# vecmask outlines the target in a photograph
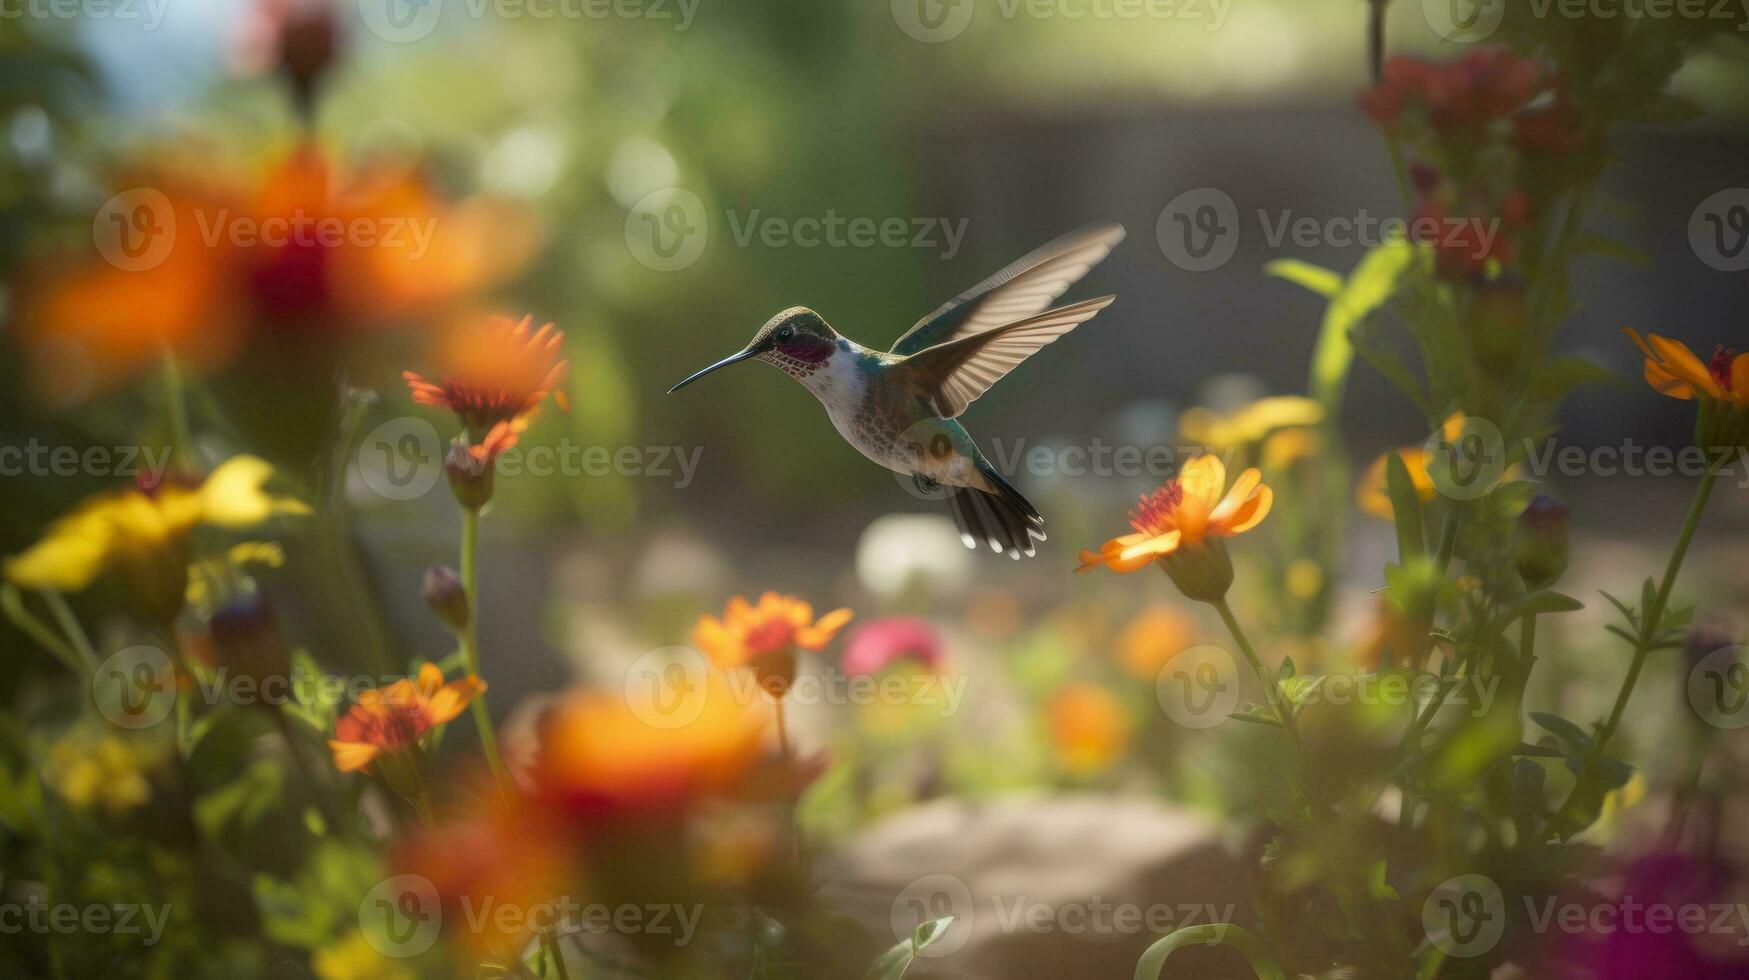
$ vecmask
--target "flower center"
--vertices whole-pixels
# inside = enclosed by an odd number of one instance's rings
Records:
[[[1727,348],[1722,345],[1717,345],[1708,366],[1710,374],[1726,392],[1733,391],[1731,368],[1737,353],[1734,348]]]
[[[748,630],[745,641],[749,649],[758,654],[768,654],[786,649],[794,645],[794,629],[791,623],[781,618],[767,618]]]
[[[1183,498],[1183,487],[1175,478],[1147,495],[1141,496],[1138,505],[1130,511],[1130,524],[1139,533],[1159,535],[1174,529],[1176,522],[1176,510]]]

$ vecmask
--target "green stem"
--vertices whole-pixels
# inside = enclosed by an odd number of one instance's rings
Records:
[[[10,584],[0,587],[0,607],[13,624],[74,673],[89,679],[92,669],[83,663],[71,646],[25,608],[22,593]]]
[[[1616,732],[1658,632],[1669,597],[1690,543],[1699,523],[1719,472],[1719,466],[1713,465],[1703,476],[1692,501],[1679,537],[1667,564],[1661,583],[1649,607],[1641,611],[1640,631],[1630,667],[1610,714],[1597,735],[1595,750],[1600,757],[1607,743]]]
[[[481,676],[478,643],[478,623],[480,616],[478,597],[478,543],[480,515],[476,509],[463,508],[463,518],[460,559],[460,570],[468,611],[467,621],[460,634],[463,657],[468,672],[477,677]],[[501,757],[484,695],[473,698],[471,709],[484,753],[501,790],[507,793],[513,784]]]
[[[86,632],[61,593],[50,590],[43,593],[45,601],[60,627],[85,665],[87,674],[95,671],[99,663],[99,658]]]
[[[1454,505],[1447,509],[1442,525],[1440,541],[1435,555],[1436,579],[1442,586],[1453,556],[1461,520],[1458,510]],[[1439,594],[1437,590],[1418,611],[1417,623],[1420,628],[1420,647],[1411,663],[1417,669],[1422,669],[1431,653],[1433,644],[1432,629],[1439,607]]]
[[[1530,676],[1536,661],[1534,650],[1536,641],[1537,619],[1535,613],[1523,617],[1521,621],[1520,652],[1520,662],[1517,685],[1521,700],[1528,687]]]
[[[186,467],[193,468],[194,443],[187,410],[185,385],[175,353],[167,347],[163,351],[161,359],[167,417],[173,442],[172,452]]]
[[[564,956],[556,937],[556,930],[552,928],[541,931],[541,942],[548,955],[554,963],[559,980],[570,980],[568,970],[564,960]]]
[[[1155,942],[1139,959],[1134,976],[1136,980],[1159,980],[1167,957],[1179,949],[1194,945],[1223,945],[1236,949],[1244,956],[1258,980],[1284,980],[1284,973],[1271,954],[1257,938],[1239,926],[1222,923],[1214,923],[1182,928]]]
[[[1297,746],[1301,741],[1297,724],[1283,694],[1275,680],[1267,671],[1250,643],[1224,597],[1211,603],[1218,612],[1241,651],[1262,683],[1272,706],[1286,731]]]

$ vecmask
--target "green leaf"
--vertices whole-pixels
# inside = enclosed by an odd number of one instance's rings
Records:
[[[1398,541],[1400,561],[1406,565],[1414,558],[1426,553],[1425,529],[1419,496],[1400,453],[1393,451],[1386,453],[1386,472],[1387,492],[1391,502]]]
[[[1291,656],[1284,656],[1279,668],[1277,676],[1277,684],[1282,683],[1296,676],[1296,668]]]
[[[1296,259],[1279,259],[1265,264],[1263,273],[1295,283],[1327,299],[1333,298],[1343,286],[1343,277],[1337,272]]]
[[[1155,942],[1140,958],[1134,976],[1135,980],[1159,980],[1167,958],[1176,950],[1195,944],[1224,945],[1238,950],[1246,959],[1258,980],[1285,980],[1283,972],[1275,959],[1257,938],[1242,928],[1231,924],[1217,923],[1182,928]]]
[[[1398,893],[1387,881],[1387,862],[1381,859],[1373,863],[1369,869],[1367,882],[1369,891],[1373,898],[1381,900],[1397,900],[1401,898]]]
[[[1556,715],[1543,712],[1529,712],[1528,717],[1549,732],[1566,743],[1575,752],[1590,749],[1593,744],[1593,738],[1572,721]]]
[[[1650,265],[1650,258],[1642,251],[1627,244],[1596,233],[1586,233],[1580,236],[1574,247],[1573,252],[1574,256],[1592,254],[1615,258],[1633,265],[1645,267]]]
[[[899,980],[905,973],[920,951],[944,934],[954,921],[954,916],[950,915],[918,924],[911,937],[896,944],[874,962],[866,975],[866,980]]]
[[[1506,616],[1502,621],[1502,627],[1526,616],[1563,613],[1577,611],[1584,608],[1583,603],[1573,598],[1557,592],[1545,590],[1531,593],[1518,599],[1508,608]]]
[[[1395,291],[1399,276],[1413,259],[1414,250],[1405,242],[1390,242],[1370,250],[1336,292],[1330,296],[1313,354],[1310,391],[1332,414],[1339,407],[1354,353],[1351,335],[1359,324],[1386,302]]]

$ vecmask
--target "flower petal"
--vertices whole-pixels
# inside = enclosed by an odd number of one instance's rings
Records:
[[[1732,398],[1738,406],[1749,406],[1749,354],[1743,354],[1735,357],[1732,362],[1729,374],[1731,381],[1731,392]]]
[[[1698,391],[1717,397],[1723,397],[1718,385],[1712,377],[1705,363],[1684,344],[1656,334],[1650,334],[1647,341],[1658,355],[1663,367],[1672,375],[1693,385]]]
[[[433,726],[444,724],[458,716],[474,698],[486,690],[486,683],[477,677],[471,675],[445,685],[431,696],[426,712],[429,724]]]
[[[426,662],[420,666],[415,685],[422,696],[429,698],[436,693],[443,687],[444,681],[442,670],[430,662]]]
[[[1188,509],[1198,509],[1206,513],[1218,499],[1225,484],[1226,471],[1223,461],[1215,454],[1204,454],[1187,462],[1180,472],[1179,483],[1184,493],[1184,502],[1180,505]],[[1200,507],[1191,507],[1192,498],[1200,502]]]
[[[350,772],[360,770],[369,764],[379,753],[379,747],[368,743],[359,743],[330,740],[328,744],[334,759],[336,768],[342,772]]]
[[[1233,535],[1242,533],[1254,527],[1266,517],[1272,507],[1273,493],[1270,487],[1265,485],[1259,487],[1256,494],[1238,508],[1231,518],[1226,528],[1226,534]]]

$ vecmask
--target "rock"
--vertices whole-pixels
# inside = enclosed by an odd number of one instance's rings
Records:
[[[1181,926],[1225,921],[1251,927],[1249,868],[1223,844],[1219,827],[1204,816],[1147,798],[1082,795],[1062,796],[1024,795],[982,801],[944,800],[914,808],[878,824],[822,864],[826,894],[880,937],[906,935],[919,919],[955,914],[955,923],[916,963],[907,977],[1005,980],[1132,977],[1138,957],[1156,939]],[[1249,980],[1252,974],[1235,950],[1198,946],[1175,953],[1162,977]]]

